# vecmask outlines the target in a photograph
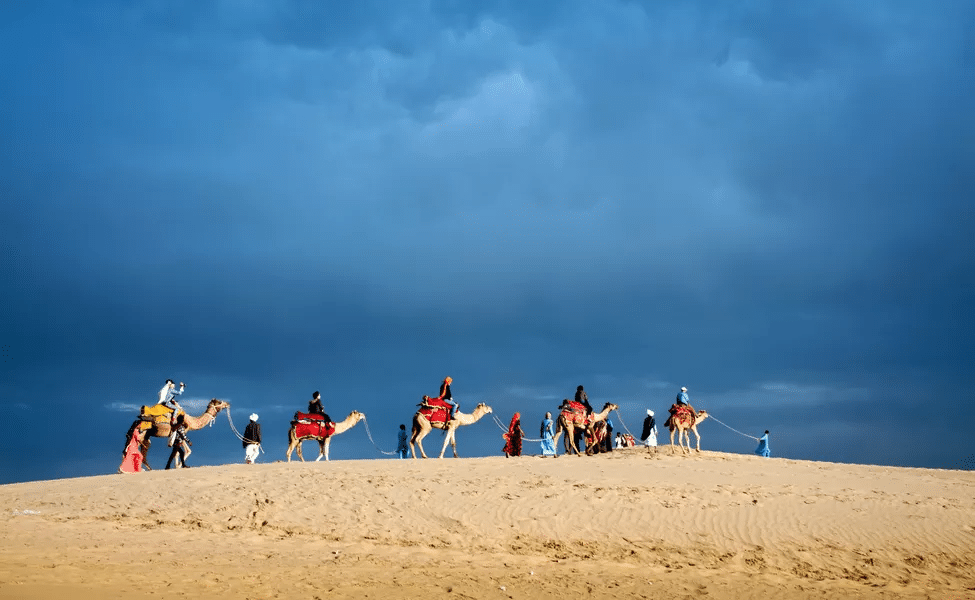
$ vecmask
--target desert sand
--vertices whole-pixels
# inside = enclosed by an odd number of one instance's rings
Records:
[[[656,456],[639,447],[592,457],[367,460],[222,466],[0,485],[0,501],[5,511],[0,526],[0,598],[234,598],[638,598],[975,598],[975,472],[823,463],[710,452],[681,456],[663,446]]]

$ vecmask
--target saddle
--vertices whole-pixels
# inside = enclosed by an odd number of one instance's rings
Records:
[[[318,422],[326,421],[325,416],[317,413],[304,413],[299,411],[295,411],[293,418],[293,422],[305,423]]]
[[[330,437],[335,431],[335,423],[326,419],[323,415],[315,413],[303,413],[297,410],[291,423],[295,430],[295,434],[299,439],[308,437],[325,438]]]
[[[693,424],[695,420],[694,414],[689,406],[685,405],[679,405],[675,403],[670,407],[669,411],[670,415],[664,425],[665,427],[670,428],[672,425],[675,418],[679,420],[688,420]]]
[[[561,413],[566,423],[571,423],[576,426],[585,427],[588,423],[589,420],[585,406],[579,402],[569,401],[568,403],[564,403],[562,408]]]
[[[315,421],[291,421],[294,428],[296,437],[300,439],[309,437],[322,438],[330,437],[335,431],[335,424],[332,422],[321,420]]]
[[[150,425],[169,424],[173,419],[181,414],[185,414],[185,411],[180,410],[176,415],[173,415],[173,409],[163,404],[157,404],[153,405],[145,405],[141,407],[140,414],[140,419]],[[148,426],[144,427],[140,425],[141,429],[148,429]]]
[[[437,398],[427,398],[418,404],[420,413],[430,422],[446,423],[449,419],[450,412],[452,408],[449,404],[442,400]]]

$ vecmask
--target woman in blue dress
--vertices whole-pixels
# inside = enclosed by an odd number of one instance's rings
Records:
[[[764,435],[759,439],[759,445],[755,452],[757,455],[762,456],[767,458],[770,457],[769,440],[768,441],[769,432],[770,431],[766,430]]]
[[[541,448],[543,456],[555,456],[556,452],[554,438],[554,425],[551,417],[551,413],[547,412],[544,419],[541,424]]]

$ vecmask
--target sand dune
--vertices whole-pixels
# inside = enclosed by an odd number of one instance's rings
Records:
[[[597,597],[694,598],[975,598],[975,473],[808,462],[707,452],[687,457],[630,449],[596,457],[375,460],[239,465],[1,485],[0,499],[7,513],[0,526],[0,598],[469,598]]]

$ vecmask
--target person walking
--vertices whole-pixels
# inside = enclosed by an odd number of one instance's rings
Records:
[[[648,449],[653,448],[656,453],[657,441],[657,430],[655,422],[654,413],[651,409],[647,409],[647,416],[644,421],[641,438]]]
[[[551,412],[546,412],[545,417],[541,423],[540,431],[541,443],[542,456],[556,456],[556,452],[554,440],[554,424],[551,416]]]
[[[405,424],[401,424],[398,434],[398,443],[396,451],[401,459],[407,458],[408,450],[408,435],[406,429]]]
[[[177,419],[173,434],[171,436],[173,449],[167,462],[165,469],[176,468],[189,468],[190,466],[185,461],[192,452],[191,447],[192,443],[188,440],[187,433],[188,430],[185,424],[184,419],[185,415],[181,414]]]
[[[769,432],[770,431],[766,430],[763,436],[759,440],[759,445],[755,451],[756,454],[763,457],[768,458],[770,457],[769,439]]]
[[[243,436],[242,444],[245,451],[245,464],[254,464],[258,457],[262,441],[262,436],[261,427],[258,421],[259,415],[255,413],[250,415],[250,420],[245,429]]]
[[[125,450],[122,462],[119,467],[118,473],[136,473],[141,471],[143,460],[143,456],[141,450],[141,444],[144,440],[145,432],[138,427],[134,427],[128,443]]]
[[[520,456],[522,449],[522,441],[524,434],[520,425],[520,413],[515,412],[513,416],[507,432],[503,436],[506,442],[503,451],[506,457],[515,456]]]
[[[614,428],[612,420],[607,417],[605,424],[605,436],[602,442],[603,444],[603,448],[605,452],[613,452],[613,434]]]

